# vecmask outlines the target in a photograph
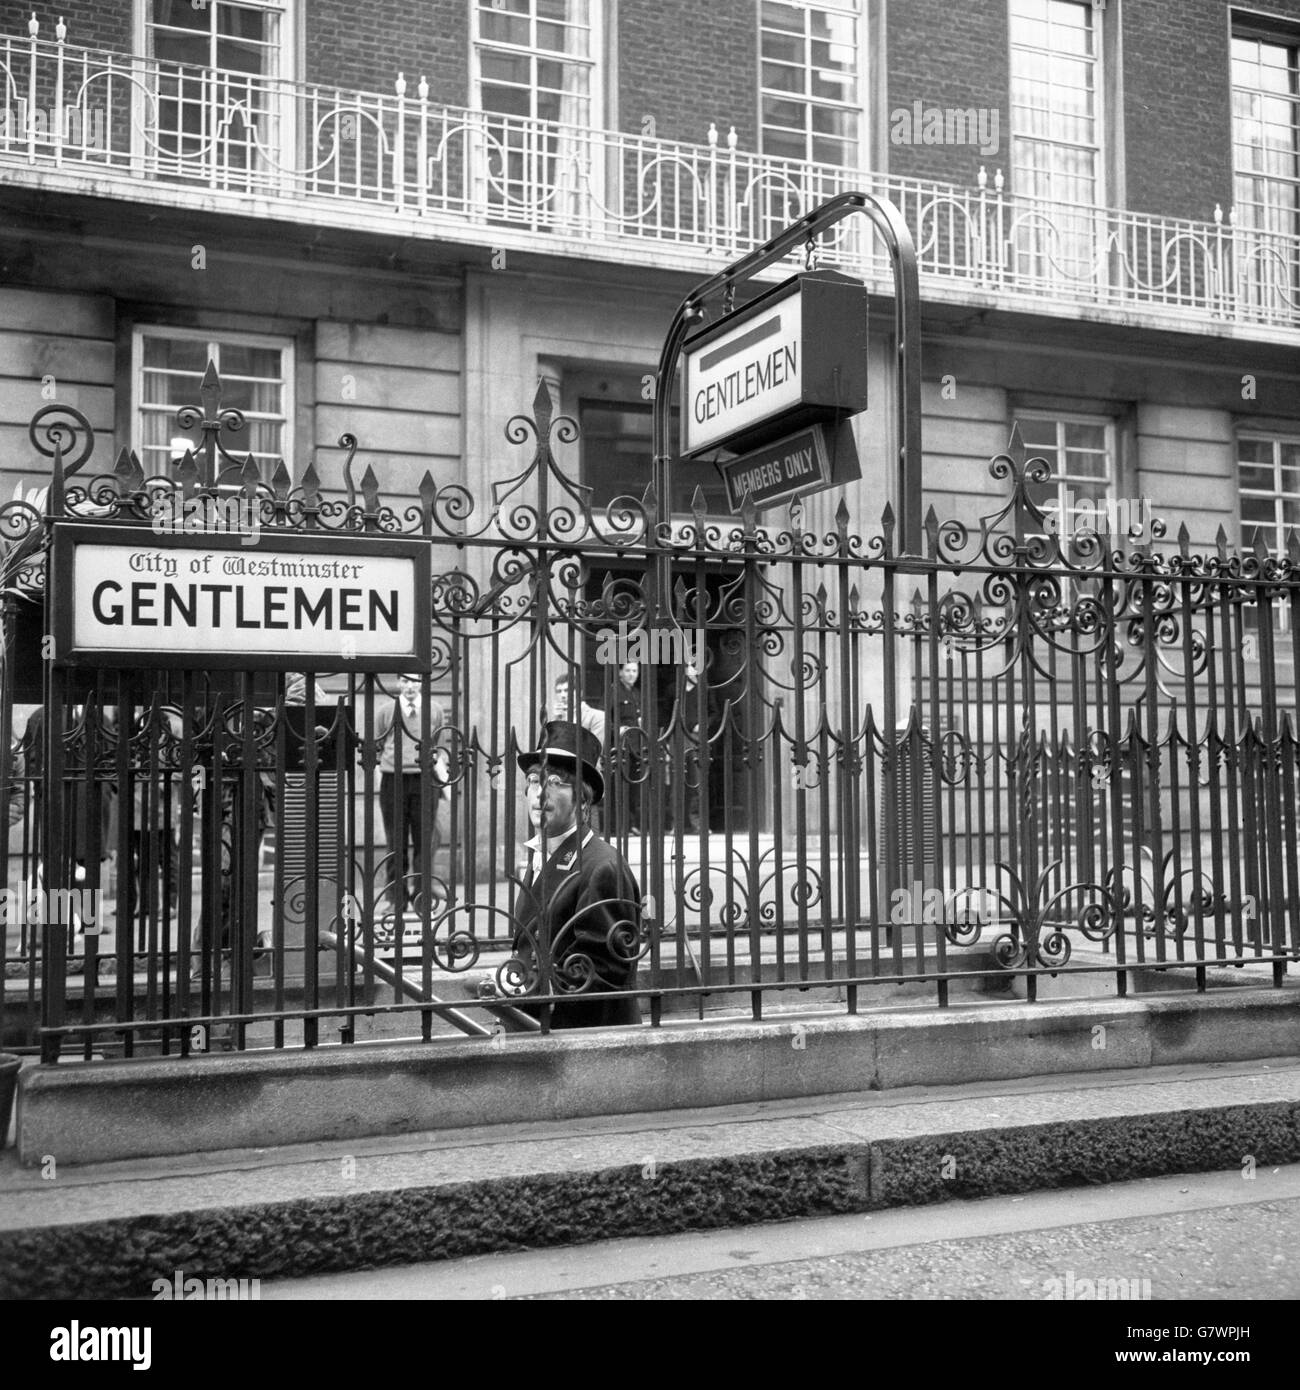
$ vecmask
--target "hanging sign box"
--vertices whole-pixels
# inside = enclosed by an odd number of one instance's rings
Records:
[[[733,513],[740,513],[747,495],[759,510],[859,478],[861,470],[851,425],[846,422],[837,426],[815,425],[717,465],[726,487],[728,503]]]
[[[312,671],[316,672],[431,671],[430,550],[427,542],[409,539],[282,534],[158,533],[137,525],[60,523],[55,526],[53,558],[54,660],[68,666]]]
[[[867,408],[867,291],[864,283],[834,271],[809,271],[795,276],[720,322],[695,334],[683,347],[682,455],[689,458],[719,447],[742,450],[777,439],[801,427],[840,420]]]

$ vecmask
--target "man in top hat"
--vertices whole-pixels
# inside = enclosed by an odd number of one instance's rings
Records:
[[[640,946],[641,901],[638,886],[623,856],[589,827],[591,809],[601,801],[605,787],[599,767],[602,749],[598,738],[572,721],[554,721],[544,725],[541,747],[519,754],[518,765],[525,774],[526,805],[535,836],[527,842],[529,863],[518,905],[514,949],[530,991],[571,996],[553,1007],[550,1026],[557,1028],[639,1023],[640,1007],[634,998],[608,999],[605,994],[632,989]],[[549,980],[538,967],[548,954],[552,966]]]

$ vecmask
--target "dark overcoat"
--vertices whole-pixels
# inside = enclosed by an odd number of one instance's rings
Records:
[[[633,988],[638,953],[641,897],[638,885],[621,853],[589,829],[580,847],[574,838],[565,841],[519,896],[514,951],[532,976],[538,969],[538,945],[549,928],[549,948],[554,969],[555,993],[573,995],[553,1008],[551,1026],[557,1028],[639,1023],[641,1013],[636,999],[608,999],[603,995]],[[543,990],[546,981],[538,981],[532,987]],[[541,1009],[524,1004],[535,1016]]]

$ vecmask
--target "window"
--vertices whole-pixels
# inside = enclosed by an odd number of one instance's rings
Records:
[[[1100,13],[1090,4],[1070,0],[1011,0],[1010,31],[1011,52],[1012,190],[1017,198],[1052,204],[1018,220],[1016,243],[1019,274],[1051,281],[1090,279],[1095,268],[1093,210],[1104,201],[1101,176],[1100,61]]]
[[[761,147],[764,154],[851,168],[861,168],[863,98],[860,77],[860,0],[847,0],[843,3],[793,4],[786,0],[762,0],[760,7]]]
[[[1283,437],[1246,434],[1238,436],[1238,460],[1242,547],[1252,549],[1261,537],[1270,554],[1284,555],[1290,531],[1300,526],[1300,437]],[[1273,605],[1274,627],[1281,631],[1289,631],[1291,603],[1275,599]],[[1258,608],[1249,601],[1241,610],[1244,626],[1251,631],[1258,627]]]
[[[168,472],[172,461],[201,439],[201,430],[178,431],[175,416],[179,406],[200,404],[200,384],[209,359],[213,362],[222,381],[222,408],[238,408],[248,423],[239,435],[222,434],[222,444],[239,459],[251,452],[268,482],[279,458],[292,470],[291,395],[293,348],[288,340],[252,335],[211,335],[183,329],[137,328],[133,342],[134,382],[133,444],[147,476]]]
[[[218,187],[245,187],[257,173],[267,182],[287,142],[288,113],[279,79],[292,76],[288,4],[210,0],[196,6],[189,0],[145,0],[144,53],[150,60],[150,90],[153,99],[137,110],[137,130],[148,124],[147,151],[158,177],[215,179]]]
[[[536,228],[567,216],[566,204],[577,198],[583,178],[600,179],[604,160],[592,157],[590,134],[603,119],[598,69],[600,0],[473,0],[472,103],[485,114],[477,166],[478,200],[504,220],[525,222]]]
[[[1295,302],[1297,212],[1300,207],[1300,144],[1297,140],[1300,54],[1294,41],[1245,35],[1238,30],[1232,41],[1234,186],[1236,235],[1245,239],[1243,262],[1238,268],[1244,288],[1254,307],[1274,307],[1282,311]]]
[[[1028,485],[1029,498],[1047,513],[1048,520],[1054,522],[1064,550],[1070,534],[1076,530],[1099,532],[1104,526],[1111,531],[1113,545],[1120,545],[1129,527],[1145,519],[1140,507],[1138,517],[1131,516],[1132,506],[1111,505],[1115,478],[1114,424],[1108,419],[1094,416],[1025,413],[1018,416],[1027,457],[1044,457],[1051,468],[1052,479],[1045,483]]]
[[[1238,439],[1238,456],[1242,545],[1252,548],[1260,536],[1271,553],[1284,553],[1290,530],[1300,526],[1300,437],[1292,438],[1243,435]]]

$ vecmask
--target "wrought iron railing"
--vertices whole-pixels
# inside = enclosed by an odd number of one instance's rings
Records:
[[[361,205],[400,224],[404,235],[455,236],[490,245],[504,228],[538,235],[561,254],[662,261],[699,270],[752,248],[836,194],[855,188],[887,197],[903,211],[916,244],[927,292],[981,296],[1223,324],[1296,329],[1300,312],[1300,225],[1248,228],[1216,208],[1209,222],[1028,199],[1005,189],[1000,171],[970,187],[861,172],[741,151],[733,131],[695,144],[472,110],[429,101],[427,82],[397,77],[392,93],[352,91],[72,46],[61,21],[53,41],[41,38],[34,19],[28,39],[7,38],[0,47],[4,110],[0,155],[6,179],[44,178],[52,171],[95,176],[97,192],[167,201],[190,191],[237,204],[254,197],[307,215]],[[853,219],[822,250],[824,260],[888,284],[887,259],[869,227]]]
[[[19,742],[19,763],[0,767],[0,804],[16,788],[17,827],[0,859],[9,887],[104,890],[112,926],[97,935],[62,921],[6,931],[6,1022],[12,1043],[39,1018],[45,1056],[194,1051],[531,1026],[594,986],[580,952],[560,948],[571,923],[528,918],[519,748],[532,745],[557,673],[574,673],[604,739],[604,832],[626,857],[636,884],[596,948],[622,961],[651,1025],[673,1011],[896,1008],[900,983],[924,985],[941,1006],[956,993],[1158,989],[1170,983],[1279,985],[1300,951],[1300,747],[1295,724],[1300,648],[1275,644],[1274,614],[1300,597],[1300,550],[1193,553],[1185,529],[1163,555],[1159,522],[1140,545],[1085,529],[1061,535],[1033,499],[1050,479],[1047,464],[1013,445],[990,466],[1008,496],[976,529],[928,514],[924,558],[898,556],[889,509],[875,534],[858,534],[842,504],[828,533],[808,531],[797,506],[779,519],[662,521],[653,491],[595,510],[554,452],[577,437],[541,389],[533,418],[509,422],[510,445],[530,445],[484,497],[425,478],[417,504],[388,506],[371,471],[342,498],[322,497],[313,466],[295,487],[281,468],[269,483],[224,450],[240,426],[205,380],[201,449],[168,475],[146,479],[132,455],[89,481],[90,431],[76,413],[45,407],[31,436],[53,469],[46,514],[19,498],[0,509],[4,572],[3,732]],[[203,673],[110,673],[46,714],[60,734],[62,857],[44,853],[55,813],[34,814],[46,762],[12,716],[22,677],[50,654],[23,639],[23,613],[43,600],[45,545],[65,519],[91,516],[145,528],[159,496],[201,498],[236,488],[268,543],[281,534],[422,536],[431,546],[434,668],[406,734],[421,748],[416,846],[404,865],[380,830],[377,713],[395,694],[386,677],[342,676],[328,696]],[[638,718],[613,721],[617,654],[597,660],[609,635],[641,633],[674,663],[644,666]],[[692,689],[682,664],[689,649],[704,678]],[[275,851],[263,842],[269,797]]]

